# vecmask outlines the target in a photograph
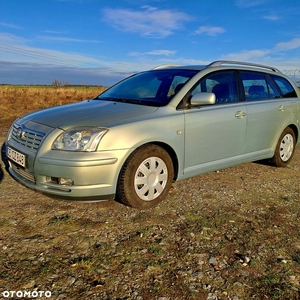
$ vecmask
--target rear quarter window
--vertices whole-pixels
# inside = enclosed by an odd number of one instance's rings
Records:
[[[285,98],[292,97],[297,97],[297,95],[293,87],[289,82],[289,81],[284,78],[277,76],[272,75],[273,80],[275,81],[279,88],[283,97]]]

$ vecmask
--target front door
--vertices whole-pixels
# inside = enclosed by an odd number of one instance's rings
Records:
[[[232,165],[234,161],[237,161],[244,151],[247,117],[244,103],[235,103],[233,104],[224,104],[208,106],[195,109],[188,110],[185,115],[185,174],[192,173],[196,174],[219,169],[225,167]]]
[[[190,94],[201,92],[213,92],[216,96],[216,103],[212,105],[193,107],[185,111],[185,164],[184,173],[191,176],[209,171],[215,170],[232,165],[240,159],[244,152],[247,118],[246,108],[244,102],[239,102],[234,71],[218,71],[210,74],[203,78]]]

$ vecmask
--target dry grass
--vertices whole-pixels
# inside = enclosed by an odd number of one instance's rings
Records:
[[[0,126],[1,132],[4,128],[8,128],[11,123],[18,117],[23,114],[29,112],[48,107],[70,103],[93,98],[102,92],[105,88],[101,86],[97,87],[80,88],[78,87],[61,87],[57,88],[53,87],[33,87],[29,86],[27,87],[1,86],[0,89],[1,116],[0,121]]]

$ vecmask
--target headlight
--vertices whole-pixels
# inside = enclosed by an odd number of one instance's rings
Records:
[[[53,144],[52,149],[56,150],[73,151],[85,151],[90,152],[95,151],[100,141],[103,136],[108,130],[104,128],[97,128],[85,127],[83,128],[75,128],[67,131],[63,133],[57,137]]]
[[[6,137],[6,141],[10,140],[11,136],[12,136],[13,128],[13,124],[12,124],[9,129]]]

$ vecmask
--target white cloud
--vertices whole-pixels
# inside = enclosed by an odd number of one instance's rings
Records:
[[[291,50],[298,49],[300,49],[300,38],[295,38],[291,40],[286,42],[277,43],[273,48],[269,49],[260,49],[246,50],[234,53],[232,53],[222,56],[221,59],[230,60],[243,61],[264,60],[270,60],[274,62],[278,57],[274,56],[282,52],[287,52]],[[270,59],[270,56],[272,56],[272,59]],[[292,60],[292,56],[290,59]]]
[[[109,24],[110,24],[117,29],[126,32],[137,33],[141,35],[146,37],[163,38],[173,34],[175,30],[179,30],[184,22],[190,20],[189,16],[184,13],[176,11],[158,9],[154,7],[146,6],[142,6],[139,10],[121,9],[117,9],[107,8],[103,10],[104,20]]]
[[[173,55],[178,51],[164,50],[154,50],[152,51],[146,52],[146,54],[151,55],[155,55],[162,56],[160,55],[167,56]]]
[[[281,18],[274,14],[269,14],[271,15],[267,15],[263,17],[265,19],[271,21],[276,21],[280,19],[281,19]]]
[[[21,27],[14,24],[8,23],[0,22],[0,26],[1,26],[9,28],[20,29]]]
[[[250,0],[252,1],[246,0],[236,0],[236,5],[242,8],[247,8],[257,6],[259,6],[267,2],[269,0]]]
[[[2,61],[13,62],[36,63],[46,63],[56,65],[63,65],[71,67],[94,67],[99,65],[103,66],[103,62],[97,59],[93,58],[83,55],[75,53],[69,53],[61,51],[35,47],[30,47],[26,45],[27,40],[13,35],[0,33],[0,58]]]
[[[129,56],[136,57],[145,57],[146,55],[155,56],[171,56],[175,54],[176,54],[177,51],[165,50],[151,50],[153,51],[143,52],[139,52],[133,51],[128,53]]]
[[[45,33],[49,34],[53,34],[57,35],[66,34],[69,32],[67,31],[61,31],[49,30],[45,30]]]
[[[271,65],[277,68],[282,71],[287,70],[299,70],[299,61],[298,59],[294,59],[281,61],[277,61],[273,59],[266,59],[263,63],[267,65]]]
[[[295,38],[287,42],[283,42],[276,44],[273,50],[274,52],[278,52],[287,51],[295,49],[300,48],[300,38]]]
[[[144,53],[135,51],[131,51],[133,52],[129,52],[128,55],[129,56],[135,57],[144,55]]]
[[[209,36],[216,36],[225,32],[227,31],[225,29],[221,27],[211,26],[201,26],[194,32],[197,34],[205,34]]]
[[[84,43],[100,43],[100,41],[96,40],[90,40],[78,39],[66,37],[62,37],[48,36],[37,36],[38,39],[45,41],[52,42],[50,41],[67,42]]]
[[[24,44],[26,41],[26,39],[18,36],[16,36],[12,34],[6,33],[1,33],[0,31],[0,38],[1,44]]]
[[[250,60],[264,57],[271,52],[269,51],[271,50],[245,50],[240,52],[234,53],[232,53],[222,56],[221,59],[239,61],[246,61]]]

